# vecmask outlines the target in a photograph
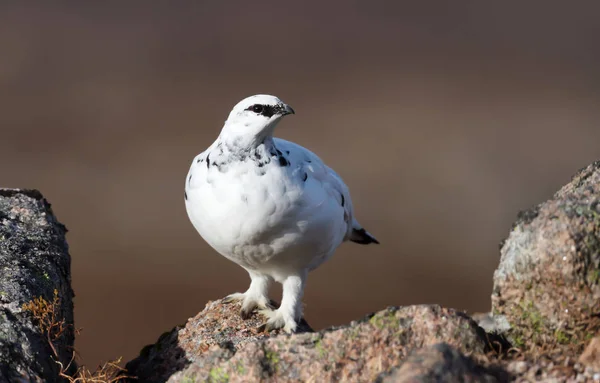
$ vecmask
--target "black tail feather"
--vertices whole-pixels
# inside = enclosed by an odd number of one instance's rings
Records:
[[[360,229],[353,229],[352,234],[351,232],[350,239],[351,241],[356,243],[365,245],[373,243],[378,244],[380,242],[363,228]]]

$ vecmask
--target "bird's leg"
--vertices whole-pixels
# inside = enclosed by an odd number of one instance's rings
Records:
[[[256,308],[267,311],[274,309],[270,304],[268,297],[267,298],[268,289],[271,279],[267,276],[252,271],[248,271],[251,279],[251,285],[245,293],[236,293],[229,295],[223,299],[223,303],[228,303],[240,301],[242,302],[242,306],[240,314],[243,319],[248,319]]]
[[[283,296],[279,309],[270,312],[260,311],[268,319],[264,326],[265,330],[269,331],[282,328],[285,332],[290,333],[295,332],[298,323],[302,316],[302,299],[307,272],[305,271],[297,275],[288,276],[283,283]]]

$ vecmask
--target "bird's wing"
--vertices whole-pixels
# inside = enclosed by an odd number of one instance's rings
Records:
[[[311,178],[317,181],[330,197],[339,203],[344,210],[344,219],[348,225],[348,232],[346,237],[349,238],[355,225],[358,225],[353,218],[353,208],[349,189],[342,179],[334,170],[329,167],[315,154],[309,150],[297,144],[283,139],[275,138],[275,146],[288,158],[292,168],[292,171],[301,173],[299,176],[305,179]]]

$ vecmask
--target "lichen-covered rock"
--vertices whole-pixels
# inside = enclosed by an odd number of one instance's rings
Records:
[[[509,338],[516,347],[526,349],[559,346],[581,349],[585,342],[600,331],[600,227],[600,161],[578,171],[570,183],[556,193],[553,198],[520,215],[509,236],[502,246],[500,264],[494,275],[494,285],[492,299],[492,308],[495,316],[502,314],[512,326],[508,333]]]
[[[478,382],[487,383],[509,381],[509,374],[503,369],[499,367],[484,367],[471,358],[466,356],[456,349],[445,343],[441,343],[416,350],[403,361],[401,365],[381,374],[375,382],[382,383],[405,383],[429,382],[433,383],[440,382]]]
[[[70,258],[65,238],[66,228],[57,221],[48,203],[39,192],[34,190],[0,189],[0,382],[57,382],[59,370],[46,336],[42,333],[30,314],[22,309],[23,305],[40,296],[52,303],[55,289],[60,299],[60,307],[56,309],[57,320],[65,321],[65,332],[55,343],[59,359],[66,366],[71,359],[74,336],[73,331],[73,293],[70,283]]]
[[[141,352],[139,357],[126,364],[127,373],[136,377],[136,381],[153,382],[164,382],[173,374],[193,362],[210,364],[214,358],[218,362],[229,357],[247,343],[261,340],[282,333],[278,331],[270,333],[260,332],[259,328],[264,322],[262,318],[255,313],[247,320],[242,319],[239,314],[240,308],[238,304],[225,304],[220,301],[208,302],[204,310],[189,320],[185,326],[178,326],[162,335],[154,345],[146,346]],[[313,332],[310,327],[303,319],[299,324],[298,332]],[[212,346],[212,353],[206,353]]]
[[[413,349],[442,342],[450,344],[465,353],[483,353],[488,345],[485,333],[467,316],[454,310],[430,305],[389,308],[347,326],[329,329],[314,333],[309,332],[291,335],[261,333],[257,329],[263,321],[257,314],[245,322],[239,318],[239,306],[211,301],[200,314],[189,320],[185,327],[177,328],[160,339],[156,345],[145,348],[137,359],[127,365],[128,372],[146,382],[160,382],[227,381],[232,382],[255,381],[329,381],[343,379],[355,381],[372,381],[379,374],[396,365]]]

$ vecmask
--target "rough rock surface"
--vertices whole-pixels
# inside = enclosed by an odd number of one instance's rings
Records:
[[[464,353],[482,353],[488,349],[487,335],[465,314],[433,305],[413,306],[396,308],[392,307],[346,326],[329,329],[314,333],[310,332],[292,335],[259,333],[256,328],[263,322],[256,314],[248,321],[239,320],[239,305],[210,302],[202,312],[189,320],[185,327],[177,328],[160,339],[156,345],[145,348],[139,358],[126,365],[129,373],[146,382],[158,382],[225,381],[231,382],[252,381],[330,381],[335,380],[372,381],[382,372],[396,365],[414,349],[442,342],[446,342]]]
[[[154,345],[149,345],[142,349],[139,357],[127,363],[126,369],[140,381],[149,382],[164,382],[174,373],[181,370],[192,362],[202,360],[210,362],[203,353],[213,346],[214,353],[210,356],[220,360],[221,353],[226,356],[248,343],[258,341],[281,333],[276,331],[269,334],[257,330],[264,323],[258,315],[253,314],[251,318],[244,320],[239,315],[240,306],[236,304],[224,304],[219,301],[207,302],[206,308],[194,317],[189,319],[186,326],[178,326],[171,330],[162,334]],[[310,326],[303,320],[299,325],[299,332],[312,332]],[[275,302],[270,302],[275,306]]]
[[[523,349],[573,348],[579,353],[588,340],[600,332],[600,162],[596,162],[578,172],[568,184],[555,194],[553,198],[525,212],[521,213],[508,238],[502,246],[500,264],[494,275],[492,306],[494,316],[502,316],[507,319],[511,327],[507,335],[515,347]]]
[[[600,372],[600,336],[596,336],[596,337],[592,339],[579,358],[579,362],[588,367],[592,369]]]
[[[56,342],[60,360],[66,365],[71,358],[74,334],[72,330],[73,318],[72,290],[70,283],[70,258],[65,238],[66,228],[56,220],[48,203],[37,190],[0,189],[0,382],[32,381],[37,382],[58,382],[58,365],[53,361],[52,352],[45,334],[42,334],[29,313],[22,310],[22,305],[38,297],[42,297],[51,303],[55,289],[62,300],[57,314],[68,325],[65,334]]]
[[[464,355],[456,349],[445,343],[440,343],[435,345],[426,347],[415,351],[404,360],[401,365],[381,374],[375,382],[382,383],[423,382],[480,382],[504,382],[509,380],[509,374],[501,368],[497,367],[486,368],[480,365],[474,360]]]

